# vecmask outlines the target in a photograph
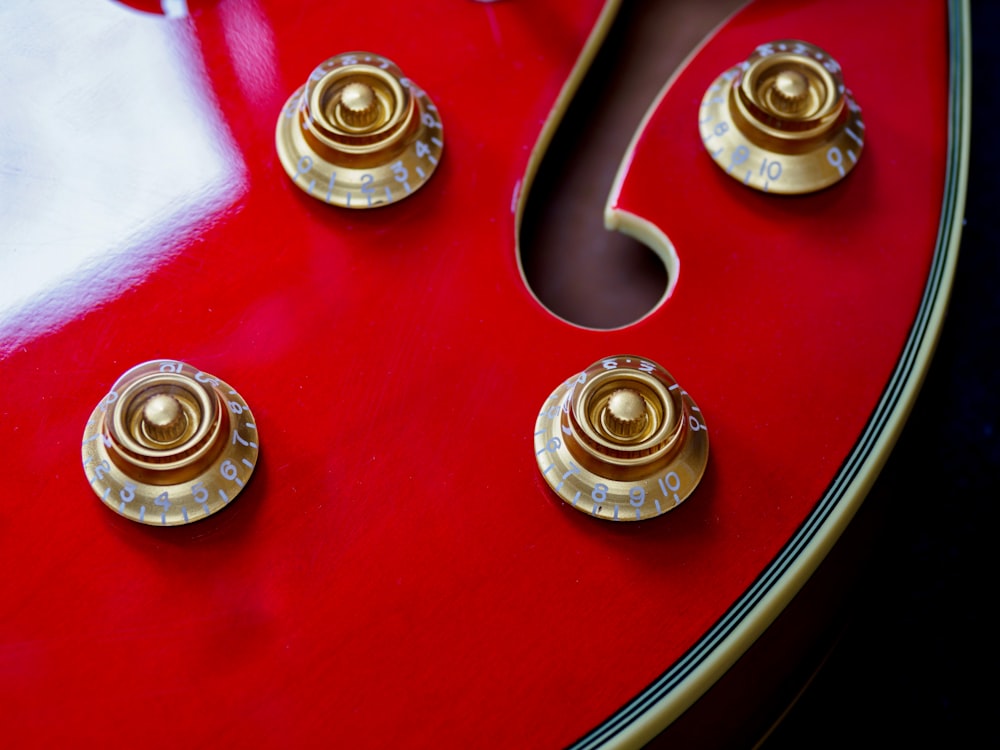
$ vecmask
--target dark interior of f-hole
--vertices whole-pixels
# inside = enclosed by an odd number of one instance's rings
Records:
[[[527,199],[520,238],[521,258],[529,286],[548,309],[566,320],[585,327],[608,329],[624,326],[646,315],[662,297],[668,281],[665,267],[655,253],[641,243],[622,234],[603,229],[603,210],[616,174],[635,131],[667,80],[692,48],[738,3],[731,0],[674,3],[667,0],[641,0],[622,3],[618,15],[573,99],[543,159]]]

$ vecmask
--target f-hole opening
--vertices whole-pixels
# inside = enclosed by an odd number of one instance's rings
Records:
[[[529,288],[551,312],[576,325],[600,330],[624,327],[647,315],[664,297],[669,281],[664,263],[654,251],[631,237],[604,229],[604,207],[621,162],[642,119],[671,75],[694,47],[743,0],[695,1],[646,0],[623,3],[613,24],[568,107],[535,176],[525,205],[519,240],[521,261]]]

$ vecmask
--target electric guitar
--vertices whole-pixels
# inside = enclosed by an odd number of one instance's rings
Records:
[[[581,80],[613,24],[619,3],[588,0],[357,4],[169,1],[10,4],[0,12],[5,33],[0,262],[0,408],[7,483],[0,519],[0,726],[10,747],[81,744],[421,747],[634,746],[697,736],[701,746],[732,741],[736,727],[763,720],[759,694],[774,674],[752,654],[848,529],[902,427],[935,346],[956,262],[968,151],[968,11],[965,3],[754,1],[719,25],[654,99],[624,154],[606,206],[606,226],[643,241],[664,261],[666,289],[642,317],[604,331],[565,319],[538,292],[574,268],[556,253],[543,281],[524,269],[519,236],[538,172]],[[840,127],[800,170],[812,131],[781,152],[782,134],[746,135],[755,123],[804,122],[819,84],[837,106],[813,128]],[[593,413],[572,404],[615,378]],[[369,134],[382,129],[392,136],[383,162]],[[370,83],[346,89],[359,65]],[[760,71],[761,92],[740,87]],[[779,79],[774,62],[795,61]]]

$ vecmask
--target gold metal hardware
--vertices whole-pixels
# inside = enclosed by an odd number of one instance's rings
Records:
[[[670,511],[691,495],[705,472],[708,456],[708,431],[701,412],[692,399],[659,364],[639,357],[624,355],[602,359],[559,386],[546,401],[535,423],[534,448],[539,469],[548,485],[573,508],[600,518],[621,521],[644,520]]]
[[[438,112],[432,101],[388,59],[364,51],[333,56],[314,69],[307,82],[290,97],[276,125],[276,147],[282,166],[295,185],[316,199],[345,208],[368,208],[387,205],[410,195],[426,183],[440,162],[443,146],[443,129]]]
[[[93,490],[106,505],[131,520],[152,525],[180,525],[205,518],[229,504],[244,488],[256,465],[259,450],[256,424],[244,399],[226,383],[187,364],[169,360],[145,362],[124,373],[94,410],[84,432],[82,447],[83,467]]]
[[[783,194],[803,194],[827,188],[845,177],[857,163],[864,147],[865,131],[860,108],[844,84],[840,66],[827,52],[811,44],[797,40],[781,40],[759,46],[746,61],[722,73],[706,91],[699,117],[699,132],[712,159],[731,177],[759,191]]]

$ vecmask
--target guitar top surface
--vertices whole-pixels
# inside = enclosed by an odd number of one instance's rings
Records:
[[[362,4],[250,2],[189,2],[137,10],[112,1],[70,8],[34,1],[0,11],[16,42],[0,53],[7,80],[0,185],[0,409],[7,481],[0,509],[0,722],[18,747],[108,739],[157,747],[181,742],[300,746],[557,746],[645,739],[690,705],[752,643],[822,559],[856,511],[903,422],[932,349],[954,262],[955,120],[949,108],[949,11],[943,2],[758,2],[720,27],[651,106],[627,154],[608,203],[607,222],[646,240],[673,265],[668,294],[643,319],[615,331],[580,328],[548,311],[525,282],[518,254],[519,219],[546,140],[616,10],[597,0]],[[627,354],[663,364],[702,408],[711,444],[706,473],[688,501],[660,517],[628,524],[590,518],[554,495],[538,469],[532,433],[552,391],[597,361]],[[80,463],[84,428],[121,373],[148,360],[184,363],[233,385],[253,411],[260,449],[252,477],[230,506],[205,519],[167,529],[133,523],[99,502],[100,477]],[[327,56],[356,49],[384,55],[431,96],[440,113],[443,156],[428,183],[403,200],[365,211],[331,207],[294,185],[279,163],[273,133],[289,97]],[[846,179],[814,195],[780,196],[747,188],[712,161],[699,123],[708,86],[765,42],[803,38],[834,55],[864,116],[865,150]]]

